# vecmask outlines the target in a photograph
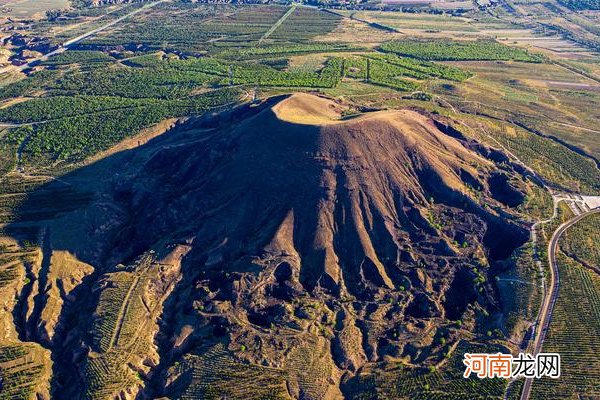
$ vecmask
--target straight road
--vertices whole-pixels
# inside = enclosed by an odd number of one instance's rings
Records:
[[[600,207],[581,214],[560,225],[553,234],[548,245],[548,258],[550,269],[550,280],[546,294],[535,325],[537,326],[537,333],[532,344],[532,352],[534,356],[540,353],[550,325],[553,309],[557,299],[560,281],[558,266],[556,255],[558,248],[558,243],[560,238],[565,231],[582,219],[592,214],[600,213]],[[529,400],[530,395],[533,382],[533,378],[526,378],[521,394],[521,400]]]
[[[292,4],[290,7],[282,17],[272,25],[270,29],[259,39],[258,44],[260,44],[272,34],[278,27],[282,25],[289,16],[296,10],[297,6],[296,4]]]
[[[131,12],[108,23],[69,40],[65,42],[56,49],[40,57],[31,60],[25,64],[18,66],[10,66],[0,69],[0,74],[12,71],[22,71],[31,67],[40,62],[45,61],[49,58],[65,51],[71,46],[83,40],[118,24],[123,21],[160,4],[171,0],[159,0],[147,4]]]

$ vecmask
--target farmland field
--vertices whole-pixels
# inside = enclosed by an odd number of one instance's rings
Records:
[[[581,264],[587,266],[592,269],[598,270],[600,267],[600,246],[598,246],[598,225],[600,222],[600,218],[598,214],[594,214],[582,221],[571,230],[566,233],[563,242],[562,248],[565,253]]]
[[[560,380],[542,379],[539,383],[535,383],[532,395],[532,399],[561,398],[578,398],[575,396],[596,396],[600,393],[599,378],[598,372],[600,364],[598,345],[600,338],[600,333],[598,329],[600,318],[600,278],[597,272],[590,269],[567,256],[562,255],[559,259],[561,278],[564,282],[558,299],[553,321],[544,351],[551,352],[558,352],[562,358],[563,375]],[[598,251],[597,241],[595,242],[591,251]]]

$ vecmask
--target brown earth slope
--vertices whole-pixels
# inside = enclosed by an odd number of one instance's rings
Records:
[[[519,184],[523,177],[498,153],[467,140],[432,117],[410,110],[381,111],[343,119],[343,105],[304,93],[238,109],[220,120],[184,126],[137,149],[116,154],[61,179],[72,189],[94,193],[81,207],[63,207],[58,214],[36,207],[36,213],[46,215],[54,255],[74,254],[93,271],[72,291],[60,319],[39,326],[57,326],[56,335],[44,344],[69,343],[56,350],[55,359],[75,360],[72,369],[55,366],[56,383],[71,397],[85,394],[97,398],[148,396],[182,398],[210,398],[216,392],[233,399],[286,398],[319,399],[342,398],[343,382],[366,365],[385,360],[401,360],[409,367],[437,363],[453,344],[492,323],[499,307],[491,279],[496,261],[505,258],[528,238],[512,210],[523,198]],[[186,248],[171,261],[139,263],[143,254],[172,254],[174,248]],[[104,381],[116,381],[118,374],[128,386],[121,390],[102,386]],[[448,328],[461,319],[465,330]],[[440,332],[444,332],[448,347],[440,346]],[[124,332],[135,339],[120,344]],[[45,316],[42,303],[38,315]]]

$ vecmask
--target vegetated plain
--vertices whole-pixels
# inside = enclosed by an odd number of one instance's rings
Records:
[[[492,6],[440,15],[432,8],[402,12],[342,11],[292,5],[204,4],[166,1],[87,39],[21,73],[6,77],[0,91],[1,148],[0,215],[3,229],[0,288],[5,303],[0,316],[5,331],[0,346],[3,399],[45,397],[102,399],[135,394],[176,398],[336,398],[391,398],[462,399],[505,398],[507,381],[463,379],[462,353],[478,351],[519,351],[536,316],[544,275],[526,229],[531,223],[551,217],[553,204],[548,190],[600,194],[599,147],[595,124],[600,93],[594,53],[582,38],[565,35],[569,46],[588,46],[577,58],[546,47],[528,48],[509,37],[544,37],[536,24],[518,23],[521,11]],[[533,397],[598,394],[596,369],[585,370],[583,363],[598,363],[586,332],[598,325],[597,284],[597,219],[588,218],[568,233],[561,241],[561,292],[545,350],[557,350],[565,355],[566,379],[534,385]],[[139,7],[135,4],[68,11],[61,19],[33,22],[31,32],[56,44]],[[477,229],[479,225],[507,231],[517,242],[504,244],[515,252],[497,255],[498,238]],[[590,16],[571,13],[569,24],[583,26]],[[388,146],[396,152],[375,162],[370,157]],[[519,381],[508,388],[508,398],[518,398]],[[392,132],[403,140],[378,143]],[[327,187],[319,202],[311,193]],[[584,313],[587,327],[572,319]],[[275,187],[290,195],[274,196]]]
[[[550,397],[561,398],[570,398],[577,394],[596,395],[600,392],[597,373],[600,362],[597,346],[600,335],[597,322],[600,311],[600,277],[598,273],[598,256],[600,252],[599,214],[594,214],[585,218],[565,234],[560,243],[559,263],[562,286],[544,350],[560,353],[563,373],[560,380],[543,379],[533,387],[532,399],[542,399]],[[581,315],[590,316],[585,318],[580,318]]]

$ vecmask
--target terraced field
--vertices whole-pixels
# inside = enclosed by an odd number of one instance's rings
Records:
[[[149,370],[149,363],[156,363],[158,357],[154,342],[154,335],[158,329],[157,320],[162,311],[163,303],[172,290],[178,278],[177,272],[178,266],[158,264],[153,253],[143,255],[130,267],[121,266],[121,270],[107,274],[98,282],[98,290],[101,291],[94,316],[94,321],[91,331],[93,336],[92,347],[85,364],[84,373],[87,399],[103,399],[128,391],[137,390],[143,384],[144,372]]]
[[[503,305],[506,320],[505,325],[507,330],[511,335],[517,332],[517,339],[522,341],[524,334],[523,323],[527,323],[535,320],[543,294],[542,287],[543,278],[540,274],[534,259],[532,246],[528,244],[517,251],[510,260],[510,267],[507,272],[499,275],[496,280],[496,285],[503,295]]]
[[[171,373],[180,376],[169,388],[173,398],[188,400],[200,398],[209,399],[220,399],[223,395],[234,398],[281,400],[290,398],[285,387],[285,374],[283,370],[255,365],[251,365],[240,362],[231,356],[222,343],[218,343],[202,351],[188,354],[174,367]]]
[[[377,371],[367,370],[349,380],[343,389],[350,399],[369,399],[373,398],[371,394],[375,391],[384,398],[405,399],[466,400],[503,399],[506,382],[500,379],[481,379],[473,377],[467,379],[463,378],[464,366],[462,362],[462,358],[465,352],[489,352],[504,351],[501,348],[479,344],[472,344],[460,343],[454,351],[446,364],[438,369],[434,368],[411,369],[400,365],[389,364],[381,366]]]
[[[600,215],[594,214],[584,219],[567,231],[564,236],[561,246],[563,252],[581,264],[597,272],[600,272],[600,247],[598,243],[600,240]]]
[[[548,336],[544,344],[543,351],[548,352],[558,352],[561,356],[561,378],[556,380],[545,378],[533,383],[531,399],[563,398],[567,399],[590,398],[600,395],[600,284],[600,277],[597,272],[589,269],[561,253],[558,258],[561,283],[558,299],[556,303]]]
[[[35,284],[34,277],[31,271],[39,256],[38,250],[33,241],[38,238],[35,231],[12,232],[15,236],[19,234],[25,245],[21,246],[16,242],[2,238],[0,242],[0,400],[29,399],[38,396],[48,396],[49,388],[48,381],[51,375],[52,363],[50,359],[50,352],[37,343],[23,341],[25,334],[25,323],[27,316],[25,312],[33,300],[27,294]]]
[[[288,385],[293,398],[305,396],[311,398],[324,398],[335,394],[339,395],[339,389],[331,384],[332,377],[335,376],[335,368],[329,348],[329,341],[322,337],[316,337],[308,334],[306,337],[302,338],[302,342],[292,350],[286,365],[286,369],[289,375],[288,380]]]
[[[18,343],[12,344],[0,344],[0,366],[2,382],[2,389],[0,392],[0,399],[4,400],[23,399],[28,399],[33,397],[38,393],[44,393],[37,391],[38,385],[46,379],[48,379],[50,362],[48,353],[38,345]]]

